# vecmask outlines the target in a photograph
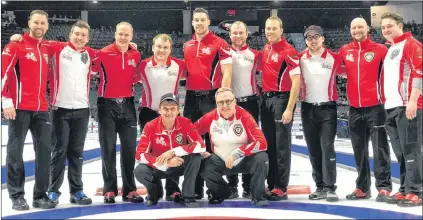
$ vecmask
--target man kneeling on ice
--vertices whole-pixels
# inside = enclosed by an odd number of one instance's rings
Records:
[[[189,119],[178,115],[180,110],[177,97],[170,93],[162,95],[159,106],[159,117],[147,123],[144,128],[139,144],[136,151],[136,160],[140,163],[136,168],[134,172],[135,178],[147,188],[148,194],[145,205],[156,205],[159,199],[163,197],[162,179],[174,177],[184,176],[184,180],[182,186],[182,196],[175,196],[174,201],[179,202],[189,207],[198,207],[198,203],[194,199],[195,180],[200,168],[202,157],[201,153],[205,152],[205,147],[201,137]]]

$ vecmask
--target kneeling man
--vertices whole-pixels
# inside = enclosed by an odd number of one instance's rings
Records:
[[[228,199],[231,193],[230,188],[222,176],[241,173],[252,175],[250,184],[252,196],[252,204],[261,206],[269,204],[264,196],[265,194],[265,180],[267,176],[268,168],[268,156],[266,152],[267,147],[267,143],[263,134],[253,117],[245,110],[237,105],[234,92],[228,88],[220,88],[215,95],[217,109],[208,113],[198,120],[195,125],[201,135],[208,133],[210,134],[212,146],[212,154],[205,153],[206,160],[204,160],[201,171],[201,175],[205,180],[211,195],[210,194],[209,204],[218,204],[222,203],[224,199]]]
[[[144,128],[139,144],[136,151],[136,160],[140,163],[136,168],[134,172],[136,179],[146,187],[149,195],[146,199],[145,205],[156,205],[159,199],[163,197],[162,179],[175,177],[184,176],[184,180],[182,186],[182,197],[175,198],[175,202],[181,202],[188,207],[195,207],[199,205],[194,199],[195,180],[200,169],[202,156],[199,154],[205,152],[205,147],[202,139],[189,119],[179,116],[179,105],[177,97],[170,93],[162,95],[159,106],[159,117],[147,123]]]

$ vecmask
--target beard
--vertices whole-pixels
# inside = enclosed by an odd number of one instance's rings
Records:
[[[45,34],[45,31],[34,29],[30,29],[30,31],[31,35],[37,38],[43,38]]]

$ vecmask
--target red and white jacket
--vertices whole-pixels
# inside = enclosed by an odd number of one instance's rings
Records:
[[[231,46],[232,66],[232,77],[231,86],[235,93],[237,98],[255,95],[259,94],[256,82],[256,74],[258,62],[260,58],[260,52],[256,50],[252,49],[247,46],[237,49]]]
[[[143,88],[141,100],[141,107],[147,107],[153,110],[157,111],[160,101],[161,96],[168,93],[172,93],[175,95],[177,95],[179,91],[179,81],[181,77],[186,70],[185,62],[176,58],[169,56],[165,66],[158,66],[153,56],[149,58],[141,61],[140,66],[141,81],[143,85]]]
[[[50,102],[52,106],[69,109],[75,109],[88,108],[89,106],[90,75],[93,60],[96,54],[96,50],[86,47],[79,51],[74,47],[72,43],[68,42],[47,41],[45,43],[53,57],[51,64],[51,71],[49,75],[50,85]]]
[[[94,72],[99,72],[100,76],[100,82],[98,88],[98,96],[106,98],[126,98],[134,96],[133,85],[139,81],[139,74],[138,70],[141,57],[140,52],[130,46],[126,52],[120,52],[115,42],[105,47],[98,52],[97,57],[94,61],[95,65],[93,69]]]
[[[218,37],[210,31],[210,32],[199,41],[196,39],[196,35],[194,33],[192,40],[190,40],[184,44],[184,60],[186,63],[187,67],[186,86],[187,90],[202,91],[220,88],[223,76],[220,65],[223,64],[231,64],[232,62],[229,46],[222,38]]]
[[[20,42],[12,42],[6,45],[2,53],[1,87],[2,101],[2,109],[13,107],[16,109],[34,111],[48,111],[48,102],[46,96],[46,88],[48,73],[49,52],[47,47],[41,44],[43,42],[31,37],[26,32]]]
[[[234,165],[238,164],[244,157],[249,156],[253,154],[267,149],[267,142],[261,130],[249,112],[239,106],[235,106],[236,110],[235,115],[228,119],[224,119],[216,109],[206,114],[195,123],[195,126],[198,130],[200,135],[204,135],[205,133],[209,133],[212,146],[212,152],[219,156],[224,162],[231,154],[235,160]]]
[[[383,91],[386,99],[385,104],[385,108],[388,109],[398,107],[406,106],[410,97],[412,88],[414,87],[422,90],[422,44],[414,38],[410,32],[408,32],[394,39],[394,42],[389,49],[384,61],[384,76]],[[422,109],[422,95],[419,96],[417,103],[418,109]]]
[[[364,41],[360,42],[354,41],[341,47],[339,54],[343,60],[347,77],[347,97],[351,106],[356,108],[376,106],[383,103],[384,97],[381,88],[381,84],[383,81],[383,61],[388,50],[386,46],[372,41],[369,36]]]
[[[177,116],[174,129],[170,133],[164,129],[161,116],[147,123],[143,130],[135,155],[136,159],[139,163],[143,163],[163,171],[167,170],[167,166],[165,165],[158,166],[155,162],[157,157],[170,150],[174,151],[175,155],[179,157],[195,153],[201,153],[206,151],[204,143],[194,126],[189,119],[181,116]]]
[[[321,56],[317,57],[313,57],[309,52],[309,50],[305,50],[299,54],[299,58],[301,70],[301,79],[300,100],[305,101],[311,103],[318,103],[332,101],[338,101],[338,96],[336,78],[338,72],[343,73],[341,65],[342,63],[341,57],[337,54],[331,51],[324,47],[324,51]]]
[[[290,92],[292,84],[290,76],[300,74],[300,70],[299,63],[298,54],[295,48],[291,45],[283,38],[278,42],[273,44],[267,43],[262,50],[261,58],[259,68],[262,73],[263,88],[263,92]]]

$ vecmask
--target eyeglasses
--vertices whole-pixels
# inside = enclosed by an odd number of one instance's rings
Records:
[[[311,41],[313,39],[317,40],[322,36],[320,35],[315,35],[311,36],[309,35],[305,38],[309,41]]]
[[[219,106],[223,106],[224,104],[229,105],[235,100],[235,98],[231,100],[227,100],[217,101],[217,103]]]

